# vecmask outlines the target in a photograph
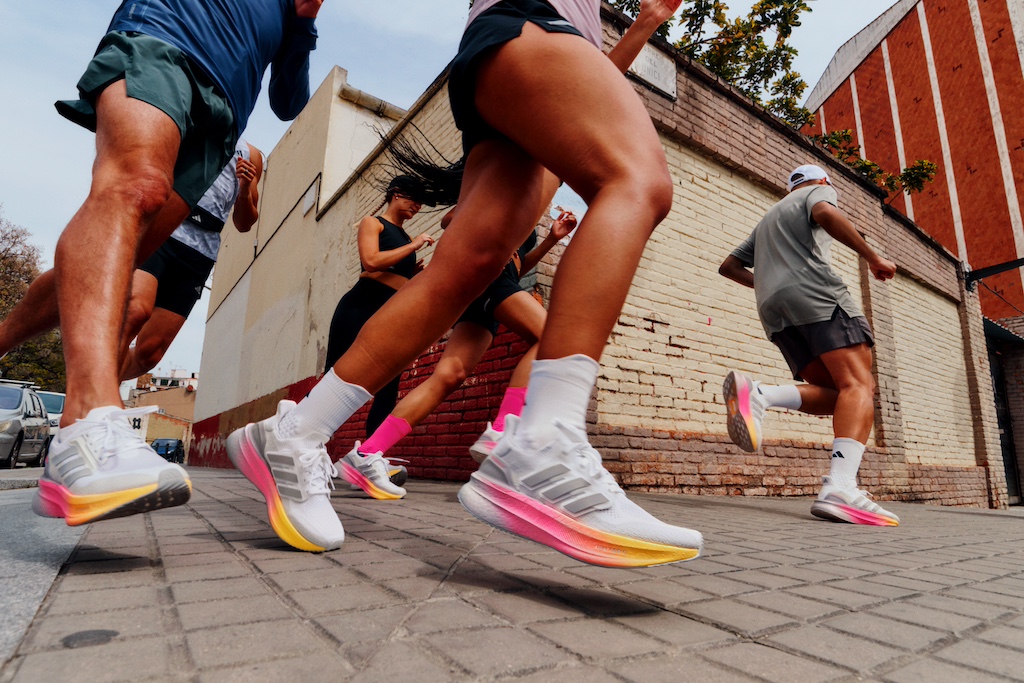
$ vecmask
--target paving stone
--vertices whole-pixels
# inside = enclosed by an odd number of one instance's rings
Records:
[[[201,669],[218,666],[248,664],[277,658],[292,654],[311,653],[322,649],[321,645],[303,625],[295,619],[224,627],[193,632],[186,635],[186,642],[194,662]]]
[[[630,657],[663,650],[664,644],[644,634],[639,634],[616,623],[603,619],[585,618],[571,621],[547,622],[538,622],[529,625],[529,629],[554,642],[564,649],[590,659]]]
[[[79,592],[59,593],[50,604],[47,613],[53,615],[62,615],[78,613],[99,612],[112,610],[136,608],[157,605],[159,601],[159,594],[156,585],[144,585],[120,589],[108,589],[85,592]]]
[[[844,615],[822,622],[829,627],[853,635],[912,651],[917,652],[930,648],[936,643],[949,637],[948,633],[896,621],[865,612],[857,612]]]
[[[636,683],[680,683],[680,681],[698,681],[702,683],[744,683],[763,679],[755,679],[725,668],[718,664],[707,661],[694,654],[680,654],[680,655],[634,660],[627,663],[612,663],[609,668],[623,678]]]
[[[600,668],[576,663],[569,663],[556,667],[543,669],[534,673],[515,677],[516,683],[550,683],[554,681],[561,683],[618,683],[621,679]]]
[[[882,602],[878,597],[844,590],[828,585],[810,585],[791,588],[786,591],[793,594],[825,602],[851,610]]]
[[[197,602],[263,595],[270,593],[268,586],[256,577],[243,577],[174,584],[171,589],[176,603],[180,605]]]
[[[140,571],[107,573],[75,574],[70,573],[59,578],[59,589],[60,593],[83,591],[92,591],[105,589],[124,588],[151,585],[157,580],[154,571],[148,568]]]
[[[875,582],[859,579],[847,579],[849,580],[838,581],[828,584],[833,588],[866,594],[880,598],[892,599],[903,598],[918,594],[918,590],[901,587],[891,583]]]
[[[442,658],[411,643],[384,643],[370,655],[350,680],[354,683],[379,683],[383,681],[458,681],[470,679],[460,667],[451,665]],[[400,656],[396,656],[395,648],[400,648]]]
[[[658,612],[618,617],[614,619],[615,622],[639,631],[675,646],[707,645],[735,640],[737,637],[730,633],[707,625],[686,617],[669,612],[660,611]]]
[[[513,624],[524,624],[536,621],[551,620],[579,616],[580,610],[546,594],[534,591],[507,593],[502,592],[488,593],[473,596],[472,601]]]
[[[875,607],[870,610],[872,613],[915,624],[954,633],[960,633],[976,626],[983,622],[978,619],[920,606],[905,602],[888,604]]]
[[[205,670],[198,678],[203,683],[279,683],[283,681],[301,681],[305,682],[324,681],[336,681],[351,675],[353,668],[345,659],[337,655],[316,653],[285,659],[256,663],[228,669],[221,668]]]
[[[796,625],[791,618],[777,614],[730,599],[723,599],[702,603],[694,603],[681,606],[678,610],[717,624],[724,628],[748,635],[754,635],[775,629]]]
[[[503,624],[491,615],[461,600],[455,599],[445,599],[432,601],[424,604],[407,619],[404,626],[411,633],[432,633],[441,631],[472,628],[496,627]]]
[[[250,570],[235,559],[214,564],[207,564],[196,566],[166,568],[164,573],[169,583],[174,583],[192,581],[205,581],[215,579],[242,577],[253,575]]]
[[[973,634],[974,638],[983,641],[1015,649],[1024,651],[1024,630],[1005,626],[995,626],[979,633]]]
[[[1006,679],[931,659],[923,659],[883,675],[883,680],[889,683],[1004,683]]]
[[[848,671],[809,660],[771,648],[751,643],[744,643],[702,653],[702,657],[719,663],[748,675],[772,681],[798,681],[802,683],[816,683],[834,680],[849,675]]]
[[[381,607],[400,602],[399,598],[383,591],[374,586],[365,584],[356,584],[329,588],[291,592],[289,595],[308,616],[316,616],[335,612],[365,609],[369,607]]]
[[[167,629],[167,623],[162,608],[155,606],[136,609],[130,609],[63,616],[50,616],[36,620],[19,649],[22,654],[44,650],[64,649],[63,639],[77,633],[93,630],[114,631],[117,635],[113,637],[118,641],[139,636],[156,635],[163,635]]]
[[[771,636],[768,640],[828,662],[859,672],[867,672],[882,664],[903,656],[904,652],[850,635],[833,631],[818,625],[812,625]]]
[[[275,573],[268,578],[282,590],[288,591],[356,584],[366,581],[350,570],[335,566],[318,569],[291,572]]]
[[[533,635],[510,628],[497,628],[434,634],[427,637],[427,641],[447,658],[455,662],[475,676],[481,677],[525,671],[544,666],[552,666],[571,659],[569,654]]]
[[[117,681],[135,681],[149,677],[163,676],[176,671],[170,644],[162,638],[139,638],[125,641],[72,649],[53,650],[29,655],[21,662],[12,680],[16,683],[38,683],[42,681],[68,681],[69,673],[73,672],[74,680],[102,683]]]
[[[931,654],[937,659],[942,659],[953,664],[958,664],[1019,680],[1024,680],[1024,652],[1019,652],[987,643],[968,641],[961,641]]]
[[[772,611],[777,612],[795,619],[806,620],[816,619],[843,611],[842,608],[778,591],[753,593],[737,597],[739,601]]]
[[[178,612],[182,626],[186,631],[221,626],[290,618],[294,615],[276,596],[268,595],[255,596],[179,605]]]
[[[621,584],[616,587],[620,592],[643,599],[658,606],[666,607],[709,599],[709,595],[703,591],[699,591],[678,580],[666,579],[662,580],[642,581],[634,583]]]
[[[988,603],[974,602],[968,600],[950,597],[945,595],[930,594],[911,598],[908,602],[912,604],[971,617],[975,617],[982,620],[989,620],[998,618],[1008,614],[1012,614],[1013,610],[1001,606]]]

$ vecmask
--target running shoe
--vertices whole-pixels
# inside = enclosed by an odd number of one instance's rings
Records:
[[[191,496],[191,482],[185,470],[157,455],[131,426],[132,420],[157,411],[157,406],[143,408],[95,410],[72,426],[62,430],[51,445],[46,464],[33,499],[32,510],[40,516],[63,518],[69,526],[116,518],[184,504]]]
[[[388,475],[391,482],[396,486],[402,487],[408,478],[408,470],[402,463],[407,463],[408,461],[404,459],[393,457],[385,457],[384,458],[388,466]],[[360,486],[353,484],[349,484],[350,488],[354,490],[362,490]]]
[[[407,494],[405,489],[392,483],[389,474],[390,464],[383,456],[382,451],[371,454],[363,454],[358,451],[361,442],[356,442],[355,447],[339,461],[343,478],[349,483],[358,487],[372,497],[379,500],[394,500],[402,498]]]
[[[305,439],[279,437],[275,429],[282,417],[295,407],[295,402],[284,400],[279,403],[276,415],[232,432],[227,441],[227,451],[232,463],[256,486],[266,500],[270,524],[279,537],[288,544],[301,550],[320,552],[340,548],[344,539],[343,527],[330,502],[330,491],[337,472],[323,444],[312,444]]]
[[[494,429],[491,422],[488,422],[486,428],[483,432],[469,449],[471,456],[476,463],[482,463],[493,451],[503,432]]]
[[[756,385],[750,378],[736,371],[731,371],[726,375],[723,385],[723,397],[728,411],[727,430],[733,442],[745,451],[754,452],[760,450],[762,439],[762,422],[768,405],[766,400],[759,392]]]
[[[509,415],[506,419],[504,433],[492,453],[459,491],[459,500],[468,511],[480,520],[502,530],[545,545],[583,562],[606,567],[642,567],[678,562],[699,557],[704,540],[699,532],[661,522],[631,501],[603,466],[599,453],[587,443],[585,434],[556,421],[558,436],[544,447],[535,448],[516,438],[518,418]]]
[[[869,492],[855,488],[841,489],[832,483],[830,477],[824,476],[822,488],[816,501],[812,504],[811,512],[814,516],[828,520],[854,524],[884,526],[899,526],[898,516],[886,510],[871,500],[872,496]]]

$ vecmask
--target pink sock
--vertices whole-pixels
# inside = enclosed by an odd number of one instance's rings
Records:
[[[504,421],[506,416],[511,414],[517,416],[521,415],[526,399],[527,387],[508,387],[501,402],[497,416],[494,420],[492,425],[493,429],[500,431],[504,431]]]
[[[411,431],[411,426],[405,419],[389,415],[384,421],[360,447],[360,452],[364,454],[385,453],[401,439]]]

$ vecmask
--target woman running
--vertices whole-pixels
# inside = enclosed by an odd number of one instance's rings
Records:
[[[364,325],[417,271],[417,249],[434,244],[434,238],[424,232],[411,239],[403,228],[404,223],[414,217],[422,208],[424,193],[422,182],[409,176],[397,176],[390,181],[380,208],[387,207],[381,216],[366,215],[358,224],[358,249],[362,271],[356,285],[340,299],[333,316],[328,339],[325,372],[329,372],[337,360],[348,350]],[[367,435],[372,434],[396,405],[400,373],[375,393],[367,420]]]
[[[513,255],[500,276],[472,303],[455,324],[433,373],[404,397],[376,431],[362,444],[358,443],[342,462],[343,468],[353,460],[366,454],[379,453],[383,456],[465,382],[490,347],[500,323],[531,345],[514,370],[496,416],[470,450],[475,460],[480,463],[493,449],[504,428],[505,416],[520,414],[525,403],[527,382],[547,314],[543,306],[519,284],[521,277],[535,267],[557,242],[568,235],[576,227],[576,217],[570,212],[562,212],[553,223],[547,236],[538,244],[535,230]],[[366,492],[376,498],[386,498],[375,485]],[[394,484],[382,493],[398,494]]]
[[[458,210],[429,266],[396,295],[365,326],[351,347],[298,406],[281,401],[277,415],[235,431],[227,442],[232,459],[267,498],[272,526],[285,541],[318,550],[339,547],[345,536],[323,480],[332,467],[323,443],[366,401],[439,338],[492,280],[531,231],[539,214],[552,198],[551,173],[565,181],[590,207],[561,260],[521,419],[508,417],[501,441],[458,495],[467,511],[491,525],[549,546],[584,562],[606,566],[649,566],[697,558],[704,542],[699,532],[663,523],[629,500],[587,441],[586,412],[599,370],[598,361],[619,315],[648,238],[672,206],[673,184],[661,142],[643,103],[623,74],[650,36],[679,6],[682,0],[642,0],[638,18],[608,56],[604,55],[599,0],[476,0],[447,85],[456,123],[463,133],[465,165]],[[387,478],[386,466],[380,460],[376,479]]]

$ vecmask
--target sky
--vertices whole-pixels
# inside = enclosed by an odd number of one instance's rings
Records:
[[[50,267],[58,235],[88,194],[90,168],[94,155],[94,135],[62,119],[53,109],[53,101],[76,97],[75,86],[119,2],[115,0],[63,0],[55,3],[0,2],[0,80],[4,85],[4,104],[0,108],[0,208],[6,219],[29,230],[33,243],[42,249],[44,267]],[[468,11],[468,0],[326,0],[317,21],[319,35],[318,48],[311,55],[310,82],[314,90],[335,64],[347,69],[349,84],[405,109],[412,105],[455,54]],[[791,43],[799,52],[795,68],[812,88],[839,47],[891,6],[896,0],[809,0],[812,10],[794,31]],[[199,371],[209,292],[205,293],[157,370]],[[243,136],[268,154],[289,126],[275,118],[263,93]],[[737,0],[729,3],[733,13],[749,11],[752,0]]]

